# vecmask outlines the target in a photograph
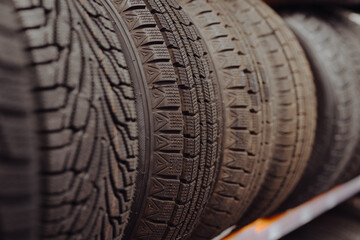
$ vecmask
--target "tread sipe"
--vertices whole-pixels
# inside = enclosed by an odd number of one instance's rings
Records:
[[[251,35],[256,43],[255,46],[264,57],[270,74],[269,81],[273,90],[273,109],[275,116],[273,127],[273,146],[270,150],[271,158],[265,179],[258,194],[244,216],[240,224],[246,224],[262,216],[270,214],[284,201],[294,188],[303,174],[310,157],[315,137],[316,117],[316,108],[317,104],[314,81],[309,64],[298,40],[278,14],[261,1],[257,0],[225,0],[223,4],[232,16],[236,16],[237,23]]]
[[[283,12],[282,16],[295,33],[300,41],[307,55],[312,67],[315,77],[315,82],[317,91],[318,105],[318,126],[316,132],[315,144],[308,164],[305,172],[297,186],[290,196],[283,205],[282,208],[287,208],[301,203],[327,190],[333,186],[342,174],[347,165],[351,159],[358,140],[359,126],[359,112],[360,108],[358,100],[357,85],[355,79],[358,79],[355,68],[349,60],[353,50],[348,47],[345,40],[347,36],[339,33],[335,30],[347,27],[341,19],[332,20],[333,13],[321,9],[321,12],[305,10],[294,13],[292,12]]]
[[[132,84],[124,57],[121,44],[103,5],[98,0],[56,0],[50,1],[14,0],[22,25],[22,30],[28,38],[28,49],[32,56],[32,65],[36,70],[38,78],[33,80],[35,85],[33,93],[39,101],[35,110],[40,123],[37,130],[37,137],[40,141],[41,225],[41,239],[118,239],[122,236],[129,213],[135,186],[135,180],[138,155],[138,137],[135,98]]]
[[[14,6],[10,0],[0,0],[0,47],[0,240],[35,240],[37,235],[38,214],[39,210],[38,195],[38,178],[37,174],[38,156],[38,152],[37,148],[38,140],[36,136],[35,127],[36,120],[34,112],[35,104],[36,100],[32,94],[32,83],[36,77],[30,66],[30,56],[25,50],[26,45],[24,39]]]
[[[144,72],[146,89],[149,96],[147,100],[151,105],[145,119],[151,119],[153,123],[146,137],[152,143],[151,148],[140,160],[143,168],[138,171],[145,173],[138,176],[137,183],[136,198],[134,202],[133,213],[126,231],[125,238],[146,239],[171,239],[186,238],[197,221],[209,197],[219,159],[220,131],[221,121],[219,101],[215,76],[207,51],[198,32],[176,1],[168,0],[132,0],[116,1],[111,1],[117,12],[112,14],[121,21],[125,22],[135,45],[137,49],[137,54],[141,62],[139,71]]]
[[[222,160],[214,190],[197,227],[194,231],[191,239],[211,239],[227,228],[235,224],[241,217],[255,196],[263,180],[264,174],[262,174],[268,161],[268,151],[271,147],[272,115],[271,108],[272,102],[267,75],[264,71],[263,61],[256,52],[251,44],[252,39],[247,38],[246,34],[237,27],[234,20],[222,7],[223,2],[199,0],[181,0],[180,2],[198,28],[208,47],[218,75],[221,94],[223,98],[224,120],[224,130],[222,154]]]

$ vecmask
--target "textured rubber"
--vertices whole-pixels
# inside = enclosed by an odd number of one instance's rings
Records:
[[[200,31],[210,51],[220,83],[220,89],[223,96],[224,116],[224,143],[222,151],[222,163],[213,193],[206,207],[199,224],[196,228],[191,239],[210,239],[238,221],[255,196],[263,180],[263,172],[266,167],[271,140],[271,124],[272,118],[270,92],[267,75],[264,71],[262,64],[263,62],[257,54],[251,44],[252,39],[247,38],[246,34],[237,28],[234,21],[218,2],[201,0],[190,1],[183,0],[179,1]]]
[[[35,75],[30,66],[30,56],[25,50],[25,39],[23,33],[20,32],[20,23],[17,18],[14,6],[10,0],[1,0],[0,3],[0,239],[5,240],[29,240],[36,239],[37,231],[39,205],[38,200],[38,176],[37,172],[38,158],[38,153],[37,148],[38,140],[36,137],[35,125],[36,121],[34,110],[36,100],[31,93],[32,85]]]
[[[281,238],[281,240],[301,240],[305,239],[324,240],[360,240],[360,227],[359,229],[360,222],[360,218],[353,218],[340,213],[328,213],[309,223],[303,227],[297,230],[285,237]]]
[[[350,160],[358,140],[359,122],[358,120],[360,107],[358,102],[356,81],[355,83],[354,79],[358,79],[354,68],[349,62],[352,49],[349,49],[344,40],[345,36],[340,35],[335,29],[345,27],[344,23],[339,19],[330,23],[332,12],[322,11],[321,12],[301,11],[295,13],[287,12],[283,12],[283,17],[296,34],[307,54],[315,76],[315,81],[317,89],[317,96],[319,105],[318,110],[318,126],[316,132],[316,138],[312,154],[305,173],[297,186],[287,201],[283,204],[282,208],[286,208],[294,206],[303,202],[319,194],[333,186],[343,171]]]
[[[120,16],[127,25],[139,54],[147,81],[153,126],[152,130],[147,138],[153,139],[153,146],[152,153],[140,160],[150,165],[143,170],[150,172],[149,176],[141,175],[138,181],[146,181],[143,185],[139,184],[136,195],[141,197],[135,200],[134,205],[141,208],[133,209],[134,213],[130,219],[125,238],[148,239],[170,239],[185,238],[197,221],[208,199],[215,176],[216,167],[219,160],[218,150],[221,139],[219,128],[221,124],[221,113],[215,76],[207,52],[197,31],[182,9],[175,1],[157,0],[131,0],[127,1],[112,1]]]
[[[21,20],[23,29],[28,39],[28,48],[32,56],[32,64],[36,69],[38,77],[35,82],[34,94],[39,100],[36,110],[40,123],[38,127],[38,136],[41,141],[40,172],[42,207],[41,239],[117,239],[121,237],[130,211],[131,202],[134,191],[138,149],[138,137],[135,98],[132,84],[122,50],[121,44],[103,5],[97,0],[82,1],[72,0],[50,1],[14,0]]]
[[[356,84],[358,93],[360,90],[360,41],[359,43],[360,35],[360,24],[350,20],[353,13],[349,11],[345,10],[338,9],[332,14],[333,16],[332,22],[337,21],[341,21],[345,25],[340,27],[336,24],[334,25],[335,29],[341,36],[347,36],[342,39],[344,40],[343,44],[346,44],[347,48],[351,49],[350,54],[351,60],[350,58],[349,63],[354,70],[356,76],[353,80]],[[359,131],[357,143],[354,151],[352,157],[344,169],[337,182],[338,183],[343,183],[350,180],[356,176],[360,175],[360,133]],[[359,103],[360,107],[360,101],[358,97]]]
[[[286,25],[278,14],[261,1],[255,0],[226,0],[223,4],[231,15],[236,16],[236,20],[239,26],[247,30],[248,34],[253,35],[255,45],[266,59],[266,63],[269,67],[270,81],[274,96],[273,109],[276,119],[273,125],[273,147],[270,151],[272,156],[266,176],[260,191],[240,223],[244,225],[262,216],[272,213],[286,198],[294,188],[300,179],[305,169],[311,153],[315,137],[316,117],[316,101],[314,81],[309,64],[303,51],[295,36]]]

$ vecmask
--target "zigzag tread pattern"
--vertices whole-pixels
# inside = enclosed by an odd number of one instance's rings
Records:
[[[114,5],[127,25],[139,53],[148,82],[148,89],[151,94],[152,114],[154,121],[154,128],[152,136],[155,142],[152,163],[152,170],[149,182],[149,193],[145,200],[145,207],[138,219],[130,220],[131,228],[135,238],[144,239],[176,239],[189,233],[198,219],[209,196],[214,178],[216,166],[218,161],[219,125],[219,108],[213,72],[200,36],[190,20],[175,1],[153,0],[145,1],[139,0],[113,1]]]
[[[316,106],[315,87],[309,64],[302,49],[295,36],[278,15],[270,8],[260,1],[236,0],[227,0],[225,5],[240,25],[247,28],[250,34],[253,34],[258,47],[265,57],[269,70],[273,92],[275,97],[274,106],[274,112],[276,116],[274,123],[274,133],[272,155],[268,171],[260,191],[244,217],[244,225],[275,210],[286,198],[294,188],[300,179],[305,169],[311,153],[315,137],[316,117]]]
[[[223,155],[218,177],[211,197],[205,209],[199,225],[195,228],[192,239],[208,239],[215,236],[228,227],[236,223],[241,217],[247,207],[255,196],[263,179],[261,172],[266,165],[266,153],[270,143],[271,123],[271,118],[269,93],[270,89],[259,60],[250,44],[251,40],[246,38],[237,28],[220,7],[213,1],[184,1],[179,2],[189,14],[205,39],[209,49],[211,49],[212,58],[216,67],[223,97],[224,119],[224,143],[222,151]]]

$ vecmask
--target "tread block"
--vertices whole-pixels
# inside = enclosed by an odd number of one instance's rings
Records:
[[[94,0],[89,1],[15,0],[14,5],[21,21],[21,31],[27,35],[27,48],[32,58],[31,65],[38,75],[32,79],[33,96],[40,102],[35,110],[39,123],[38,133],[34,140],[41,139],[40,174],[43,185],[41,196],[43,200],[40,237],[46,239],[55,239],[76,238],[93,239],[100,238],[108,233],[115,238],[121,238],[129,215],[132,196],[134,192],[138,150],[137,118],[135,96],[126,60],[122,51],[123,45],[118,36],[109,14],[102,1]],[[107,199],[113,199],[106,203]]]

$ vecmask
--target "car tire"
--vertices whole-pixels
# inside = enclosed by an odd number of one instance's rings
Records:
[[[147,0],[143,1],[106,1],[115,21],[123,21],[126,25],[137,52],[141,65],[137,68],[144,73],[143,85],[148,97],[146,101],[150,104],[146,118],[152,121],[149,131],[144,135],[151,143],[147,153],[140,160],[141,169],[137,179],[137,188],[133,205],[133,212],[126,230],[125,238],[148,239],[171,239],[182,238],[191,232],[209,198],[219,162],[219,147],[221,139],[221,108],[216,79],[207,51],[200,36],[187,15],[175,1],[164,1]]]
[[[277,13],[261,1],[253,0],[227,0],[223,3],[227,8],[229,13],[236,17],[237,25],[247,30],[248,34],[253,36],[255,40],[254,45],[265,59],[266,66],[269,70],[269,81],[273,91],[273,109],[275,116],[272,139],[273,147],[269,149],[269,167],[265,174],[265,179],[258,194],[239,224],[245,225],[258,218],[272,213],[287,197],[295,187],[302,176],[310,157],[314,141],[317,116],[316,111],[317,102],[315,94],[315,86],[312,73],[304,52],[295,36]]]
[[[39,172],[41,224],[39,230],[40,237],[44,239],[72,239],[121,238],[129,215],[135,187],[136,168],[138,160],[138,129],[135,94],[123,52],[124,46],[119,40],[112,23],[103,6],[97,1],[77,1],[73,0],[59,1],[42,1],[22,0],[14,1],[22,26],[21,30],[27,37],[27,48],[32,58],[31,65],[35,69],[37,76],[33,81],[34,85],[32,93],[38,101],[34,111],[38,120],[36,137],[39,141],[40,157]]]
[[[337,32],[335,28],[345,28],[344,23],[338,19],[334,22],[328,17],[334,14],[325,11],[319,12],[311,12],[310,10],[306,12],[283,12],[282,16],[297,36],[301,43],[310,61],[315,78],[318,102],[318,126],[316,132],[315,142],[312,154],[304,175],[297,186],[288,199],[282,206],[286,208],[300,204],[333,187],[337,180],[340,176],[351,159],[353,152],[358,140],[359,126],[359,110],[360,108],[357,95],[357,83],[353,80],[357,78],[354,66],[349,62],[351,51],[344,42],[345,37]]]
[[[35,127],[37,120],[35,114],[36,99],[32,93],[33,85],[33,81],[36,77],[35,73],[30,65],[30,55],[26,50],[25,36],[21,31],[20,22],[17,17],[14,5],[11,0],[0,1],[0,41],[1,45],[0,54],[0,239],[5,240],[33,240],[37,239],[37,228],[39,221],[39,208],[38,167],[39,161],[38,140]]]

